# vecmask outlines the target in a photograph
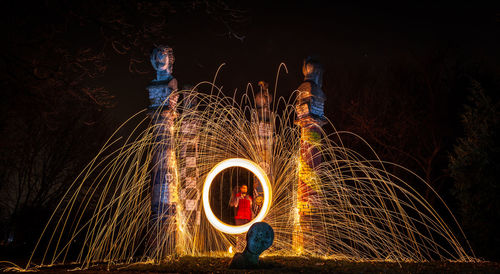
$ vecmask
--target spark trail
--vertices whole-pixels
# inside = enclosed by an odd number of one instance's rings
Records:
[[[196,162],[199,173],[196,189],[190,192],[178,193],[173,198],[177,206],[176,217],[167,222],[151,219],[151,172],[154,168],[153,155],[163,146],[157,135],[157,125],[146,118],[134,123],[144,112],[138,113],[121,126],[135,124],[134,131],[124,140],[115,133],[69,188],[48,223],[32,255],[41,258],[41,265],[52,265],[58,263],[75,262],[86,268],[95,262],[122,263],[161,261],[170,256],[194,255],[201,256],[229,255],[226,251],[236,244],[234,236],[220,232],[212,226],[202,214],[199,225],[191,225],[195,212],[203,212],[201,199],[195,211],[185,211],[183,200],[200,197],[205,176],[218,163],[229,158],[243,158],[258,163],[262,162],[263,149],[259,142],[258,127],[250,118],[256,113],[251,86],[240,100],[225,96],[220,88],[211,83],[203,82],[191,90],[179,91],[178,115],[172,126],[174,154],[164,157],[172,157],[178,169],[176,178],[178,186],[182,184],[180,171],[187,163],[180,153],[186,137],[182,125],[197,124],[198,153]],[[373,150],[373,159],[368,159],[343,145],[342,138],[353,133],[337,131],[328,135],[323,131],[317,146],[322,162],[314,171],[313,185],[319,199],[322,230],[307,232],[323,240],[311,250],[306,246],[301,250],[294,249],[293,234],[299,219],[296,200],[299,171],[300,129],[294,122],[296,115],[293,102],[280,98],[273,101],[270,122],[272,133],[272,145],[269,165],[272,193],[270,210],[264,220],[275,229],[275,242],[266,255],[305,255],[358,260],[425,261],[436,259],[466,261],[474,260],[469,247],[464,249],[454,232],[462,233],[456,221],[448,224],[419,193],[403,180],[388,172],[386,167],[395,166],[417,178],[411,171],[397,165],[380,160]],[[208,86],[212,94],[199,93],[194,90]],[[116,149],[117,141],[123,141],[123,145]],[[448,209],[448,219],[455,220]]]

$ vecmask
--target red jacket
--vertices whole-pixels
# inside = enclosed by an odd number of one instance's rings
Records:
[[[235,217],[235,219],[243,219],[250,220],[252,217],[251,207],[252,203],[252,199],[248,194],[244,197],[245,198],[241,197],[241,193],[237,193],[236,196],[237,201],[238,199],[237,208],[237,213]]]

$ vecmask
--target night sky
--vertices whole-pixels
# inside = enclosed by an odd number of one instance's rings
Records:
[[[278,94],[287,97],[302,81],[301,67],[303,58],[309,55],[317,55],[325,65],[324,90],[329,98],[335,97],[336,73],[347,69],[354,70],[358,67],[382,68],[392,63],[407,59],[418,60],[440,50],[446,51],[457,57],[484,63],[499,72],[500,9],[494,7],[458,4],[400,4],[341,5],[325,4],[316,0],[299,3],[254,3],[240,6],[247,18],[246,22],[233,24],[236,34],[246,37],[241,41],[228,34],[223,24],[202,13],[178,13],[169,17],[168,41],[157,41],[173,47],[175,56],[174,75],[182,86],[212,79],[219,65],[226,63],[216,83],[224,88],[225,93],[231,95],[235,89],[244,90],[248,82],[255,84],[261,80],[267,80],[273,87],[279,63],[286,63],[289,73],[280,73],[278,88]],[[103,83],[117,98],[117,107],[111,111],[122,120],[148,105],[145,87],[155,75],[130,75],[126,58],[117,58],[104,78]],[[336,104],[329,99],[326,108],[327,114]]]
[[[174,8],[167,14],[165,28],[158,32],[163,39],[136,43],[143,48],[143,55],[133,57],[145,62],[141,68],[146,74],[130,73],[128,69],[130,58],[129,54],[121,55],[113,51],[100,30],[100,14],[113,11],[110,2],[93,1],[82,3],[50,1],[27,6],[17,3],[2,3],[2,30],[5,34],[6,40],[2,46],[5,55],[2,74],[16,73],[17,56],[28,62],[46,51],[38,49],[37,41],[40,28],[67,25],[68,29],[58,34],[58,42],[69,51],[88,47],[98,51],[105,44],[105,72],[88,84],[100,86],[116,97],[115,106],[107,112],[117,124],[149,105],[145,87],[156,76],[149,63],[147,55],[155,44],[166,44],[174,48],[175,57],[174,74],[181,86],[211,80],[220,64],[226,63],[215,84],[224,87],[225,94],[232,95],[235,89],[244,90],[249,82],[255,85],[260,80],[269,81],[273,88],[279,63],[284,62],[290,73],[281,73],[279,79],[278,94],[287,97],[300,84],[302,60],[309,55],[317,55],[325,66],[324,89],[328,97],[326,112],[331,119],[336,120],[331,111],[346,90],[343,86],[367,79],[350,79],[344,74],[355,73],[362,75],[364,70],[382,70],[395,64],[418,66],[441,54],[453,62],[475,64],[494,75],[499,75],[500,5],[468,4],[457,3],[447,4],[425,3],[358,4],[332,4],[325,1],[307,1],[290,3],[286,1],[250,1],[246,3],[229,3],[229,8],[236,10],[241,20],[227,20],[228,12],[212,2],[194,1],[183,4],[173,1],[170,5]],[[122,3],[120,9],[126,11],[131,19],[128,23],[147,20],[145,15],[133,14],[140,0],[128,4]],[[83,24],[75,23],[81,14],[86,17]],[[205,10],[206,5],[214,8],[216,15]],[[463,98],[459,98],[455,104],[463,105]],[[221,13],[226,20],[222,21],[217,17]],[[200,8],[189,8],[191,4]]]

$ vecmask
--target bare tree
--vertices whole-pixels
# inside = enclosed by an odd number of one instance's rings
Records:
[[[338,72],[337,79],[341,79],[332,89],[338,94],[332,99],[338,106],[335,117],[338,127],[358,134],[367,140],[383,160],[402,165],[414,171],[436,189],[442,188],[443,180],[449,176],[444,171],[447,164],[447,152],[449,148],[447,140],[451,138],[453,124],[447,123],[450,107],[451,90],[457,74],[449,60],[440,53],[436,53],[437,57],[431,56],[426,59],[419,59],[399,60],[382,68],[368,65],[356,70],[346,70]],[[428,190],[425,194],[431,202],[435,197]],[[363,147],[363,144],[353,140],[355,146]],[[400,169],[396,168],[392,171],[397,173]],[[363,153],[370,153],[366,149]]]
[[[234,25],[246,19],[244,11],[232,8],[224,1],[131,1],[126,4],[114,1],[88,1],[82,2],[44,1],[30,4],[10,2],[1,2],[2,37],[7,38],[0,46],[0,87],[2,91],[0,122],[0,223],[5,237],[15,231],[19,234],[14,240],[26,241],[45,222],[43,215],[49,212],[79,172],[96,153],[109,130],[104,121],[104,110],[114,106],[113,95],[96,81],[105,74],[112,54],[119,54],[129,59],[129,71],[136,73],[150,72],[149,54],[154,45],[168,40],[169,20],[172,14],[201,12],[221,23],[222,29],[233,38],[241,38],[233,29]]]

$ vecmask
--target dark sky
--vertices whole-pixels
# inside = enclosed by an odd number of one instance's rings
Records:
[[[223,86],[226,94],[232,94],[235,89],[243,90],[248,82],[255,83],[260,80],[267,80],[273,86],[279,64],[284,61],[289,70],[289,74],[281,73],[278,88],[278,94],[286,96],[298,86],[302,78],[300,67],[304,57],[311,54],[319,56],[325,67],[325,93],[330,96],[336,91],[328,88],[334,86],[335,72],[347,67],[354,70],[358,66],[382,67],[396,60],[408,58],[417,60],[438,50],[448,50],[458,56],[488,63],[499,71],[500,8],[491,6],[479,6],[475,3],[465,4],[403,4],[375,4],[365,5],[327,4],[317,1],[306,1],[292,4],[285,2],[271,4],[263,2],[252,2],[239,7],[246,11],[247,22],[232,25],[237,33],[246,37],[242,41],[226,35],[227,31],[223,24],[212,19],[203,13],[178,13],[170,17],[168,33],[170,40],[157,42],[173,46],[176,59],[174,74],[181,86],[211,80],[219,65],[226,63],[216,83]],[[117,96],[117,105],[112,114],[120,121],[144,108],[148,104],[145,86],[155,75],[132,75],[127,71],[128,65],[126,58],[117,56],[103,79],[104,86]],[[334,108],[334,102],[329,101],[326,108]]]
[[[174,14],[169,14],[165,32],[168,38],[155,43],[173,46],[176,59],[174,74],[181,86],[211,80],[219,66],[225,63],[216,83],[223,86],[226,94],[231,95],[235,89],[244,90],[249,82],[254,84],[258,81],[267,80],[273,88],[279,64],[284,62],[290,73],[281,72],[277,93],[287,97],[302,82],[301,67],[303,58],[309,55],[318,55],[325,67],[324,89],[328,97],[326,112],[335,108],[335,96],[343,91],[340,82],[348,84],[360,79],[348,79],[340,73],[347,71],[362,73],[364,69],[381,70],[392,64],[426,60],[436,52],[443,51],[457,59],[480,63],[499,76],[500,52],[500,5],[486,5],[475,2],[467,4],[403,3],[379,4],[332,4],[327,1],[268,1],[249,1],[242,3],[227,2],[230,6],[243,11],[245,21],[240,23],[230,22],[230,26],[238,35],[246,37],[241,41],[227,34],[228,30],[222,23],[201,9],[194,12],[181,8]],[[48,1],[26,6],[22,3],[2,2],[2,29],[8,29],[10,34],[3,37],[15,36],[15,41],[7,41],[8,55],[15,59],[17,54],[23,54],[27,62],[31,62],[29,54],[40,54],[36,45],[31,45],[29,35],[36,36],[37,25],[56,25],[64,21],[65,14],[76,13],[74,9],[88,9],[81,14],[99,14],[100,10],[93,7],[97,2],[81,2]],[[110,50],[106,53],[107,70],[97,83],[116,96],[116,107],[109,110],[110,116],[117,122],[123,121],[131,115],[145,108],[149,103],[145,87],[155,76],[153,71],[149,74],[141,75],[128,72],[129,56],[116,54]],[[69,30],[61,36],[63,47],[79,49],[89,46],[99,49],[105,43],[97,25]],[[122,9],[134,12],[134,3],[121,2]],[[102,7],[111,6],[109,0]],[[28,33],[23,37],[24,29]],[[148,63],[147,57],[142,58]]]

